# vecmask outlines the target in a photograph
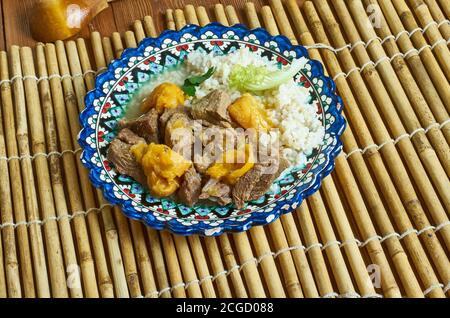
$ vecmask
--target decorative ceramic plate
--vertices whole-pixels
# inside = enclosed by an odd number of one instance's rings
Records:
[[[116,135],[116,124],[124,114],[127,103],[138,90],[147,82],[182,62],[188,53],[194,50],[202,50],[219,54],[228,54],[240,48],[245,47],[285,66],[294,58],[309,57],[305,47],[293,45],[285,36],[272,36],[262,28],[251,30],[241,25],[226,27],[214,22],[204,27],[186,26],[180,32],[166,31],[156,38],[147,38],[142,41],[138,48],[125,50],[120,59],[115,60],[109,65],[108,70],[97,77],[95,89],[86,95],[86,108],[79,117],[83,128],[79,135],[79,142],[83,150],[81,162],[90,170],[90,179],[95,186],[101,188],[107,200],[122,207],[123,212],[130,218],[139,220],[156,229],[167,229],[177,234],[186,235],[194,234],[217,235],[227,231],[244,231],[255,225],[265,225],[275,220],[282,214],[290,212],[300,205],[303,199],[318,190],[322,179],[330,173],[334,167],[334,159],[341,150],[342,146],[339,138],[345,128],[345,121],[341,114],[342,108],[341,98],[335,94],[335,83],[324,75],[322,66],[318,61],[308,60],[303,70],[294,77],[299,86],[307,87],[325,129],[323,144],[307,156],[307,165],[292,167],[275,181],[269,192],[255,201],[251,201],[242,209],[235,209],[232,204],[225,206],[197,205],[190,207],[166,198],[154,198],[148,191],[132,178],[118,173],[106,158],[107,147]]]

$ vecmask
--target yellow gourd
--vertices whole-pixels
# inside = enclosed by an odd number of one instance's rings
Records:
[[[175,152],[166,145],[162,144],[156,144],[152,143],[148,145],[141,143],[131,147],[131,152],[139,163],[140,163],[147,178],[147,183],[153,195],[164,197],[172,194],[179,188],[179,178],[191,167],[192,162]]]
[[[229,184],[234,186],[238,179],[248,172],[254,165],[254,159],[253,150],[250,144],[246,144],[244,148],[239,150],[234,149],[224,153],[220,161],[215,163],[207,169],[206,174],[210,176],[215,179],[223,180]],[[245,162],[238,162],[244,158]]]
[[[258,131],[262,131],[266,132],[270,129],[270,125],[266,117],[262,108],[259,104],[257,99],[250,94],[244,94],[228,107],[228,111],[232,119],[242,126],[242,127],[247,129],[252,128],[256,129]]]
[[[164,82],[153,89],[152,93],[142,102],[141,107],[141,112],[148,112],[151,108],[155,107],[159,114],[163,112],[164,108],[175,108],[179,106],[184,104],[185,100],[185,95],[182,89],[175,84],[168,82]]]

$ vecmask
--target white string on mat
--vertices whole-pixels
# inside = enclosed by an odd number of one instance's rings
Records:
[[[448,282],[445,287],[444,286],[443,292],[446,293],[450,290],[450,282]]]
[[[424,296],[425,296],[434,290],[434,289],[441,288],[441,289],[444,288],[444,285],[440,283],[436,283],[438,284],[434,284],[429,287],[425,290],[423,292]]]
[[[56,156],[61,157],[65,154],[67,153],[76,154],[83,150],[80,148],[78,148],[74,150],[68,149],[61,152],[56,151],[52,151],[48,153],[43,153],[41,152],[31,155],[11,156],[10,157],[0,156],[0,160],[4,160],[8,161],[15,160],[21,160],[28,159],[33,160],[38,157],[43,156],[48,158],[52,156]]]
[[[50,80],[54,78],[58,78],[62,80],[66,78],[69,78],[74,79],[80,77],[84,77],[89,74],[97,74],[107,68],[102,68],[97,72],[93,70],[88,70],[83,73],[77,73],[72,75],[68,74],[62,74],[64,75],[56,74],[52,74],[48,76],[47,75],[38,77],[34,75],[26,75],[24,76],[20,74],[14,76],[10,79],[5,79],[0,81],[0,86],[6,83],[12,84],[15,80],[19,79],[23,80],[32,79],[36,81],[38,83],[43,80]]]
[[[406,133],[399,136],[395,139],[389,139],[379,145],[377,144],[371,144],[367,146],[362,149],[360,148],[356,148],[347,153],[343,152],[346,158],[348,158],[355,153],[359,152],[359,153],[363,154],[374,147],[378,151],[386,145],[392,143],[395,145],[403,139],[407,138],[412,139],[417,133],[422,132],[426,134],[432,129],[441,129],[445,126],[450,123],[450,117],[441,123],[434,123],[429,126],[425,128],[420,127],[416,129],[410,133]]]
[[[444,19],[440,21],[439,22],[437,26],[439,28],[443,26],[444,24],[448,24],[450,27],[450,21],[445,19]]]
[[[98,208],[91,208],[85,211],[77,211],[70,214],[66,213],[58,216],[53,216],[45,218],[41,220],[37,219],[29,221],[23,221],[15,223],[11,222],[7,222],[0,224],[0,230],[6,227],[13,227],[14,229],[20,226],[26,226],[28,227],[35,224],[41,226],[50,221],[59,221],[63,219],[68,219],[69,222],[76,217],[81,216],[86,216],[90,213],[95,212],[100,212],[104,209],[108,207],[113,207],[113,205],[107,203],[102,205]]]
[[[410,49],[405,53],[398,52],[390,57],[386,56],[381,57],[378,61],[370,61],[366,62],[363,66],[351,68],[347,73],[343,72],[337,73],[333,78],[333,81],[342,76],[346,79],[352,73],[356,71],[362,72],[367,66],[372,65],[376,68],[382,61],[388,60],[392,63],[393,60],[398,57],[401,57],[407,60],[412,53],[419,55],[424,49],[429,48],[432,50],[439,44],[447,41],[444,39],[440,39],[431,46],[427,44],[418,49],[414,48]],[[365,43],[361,41],[357,41],[359,42],[355,42],[353,48],[357,45]],[[382,43],[390,37],[388,37],[381,41]],[[328,45],[328,49],[334,49]],[[378,38],[374,38],[370,40],[380,39]]]

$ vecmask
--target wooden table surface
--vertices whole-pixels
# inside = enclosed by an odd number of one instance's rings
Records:
[[[245,21],[245,17],[242,13],[243,5],[249,1],[241,0],[223,0],[219,1],[215,0],[116,0],[110,4],[110,7],[98,15],[79,35],[86,37],[92,31],[98,31],[103,35],[109,35],[115,31],[122,32],[128,30],[132,22],[137,19],[140,19],[147,15],[151,15],[154,19],[158,31],[164,30],[164,12],[169,8],[181,8],[188,4],[192,4],[195,6],[202,5],[206,7],[211,17],[214,4],[221,3],[224,5],[233,5],[237,10],[241,21]],[[0,17],[0,31],[3,35],[0,39],[0,49],[4,50],[8,48],[12,45],[27,46],[34,46],[35,42],[31,37],[29,27],[29,20],[30,12],[35,4],[38,0],[1,0],[2,15]],[[267,0],[253,0],[257,8],[267,4]]]

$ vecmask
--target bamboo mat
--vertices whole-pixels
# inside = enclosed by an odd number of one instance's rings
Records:
[[[214,20],[227,25],[243,22],[252,28],[263,26],[272,34],[282,33],[293,42],[308,46],[311,57],[323,62],[344,101],[349,126],[343,135],[344,151],[337,159],[335,171],[324,180],[320,191],[309,198],[295,211],[264,227],[253,228],[246,233],[222,235],[218,237],[182,237],[153,230],[124,217],[119,209],[108,204],[90,184],[87,173],[79,161],[80,150],[76,140],[79,129],[78,114],[84,108],[84,94],[94,87],[95,76],[126,47],[133,47],[146,36],[157,36],[151,16],[134,23],[131,31],[104,38],[94,31],[89,39],[38,45],[34,48],[12,46],[8,53],[0,52],[1,117],[0,126],[0,297],[410,297],[450,297],[450,185],[450,123],[450,43],[449,0],[327,0],[307,1],[300,11],[295,0],[272,0],[258,12],[250,1],[243,12],[218,4],[211,8],[188,6],[166,12],[167,29],[179,29],[188,23],[204,25]],[[369,14],[376,27],[366,21]]]

